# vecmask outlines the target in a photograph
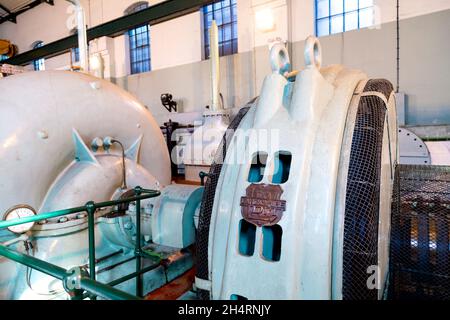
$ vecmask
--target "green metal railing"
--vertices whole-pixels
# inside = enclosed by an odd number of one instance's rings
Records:
[[[160,191],[144,189],[140,187],[134,188],[135,196],[117,200],[96,203],[92,201],[87,202],[84,206],[40,214],[35,216],[28,217],[0,222],[0,230],[18,225],[50,219],[76,213],[87,212],[88,216],[89,260],[89,274],[81,268],[75,268],[68,270],[47,262],[11,249],[3,245],[0,245],[0,255],[31,268],[49,275],[62,281],[65,289],[72,297],[72,299],[82,299],[88,297],[95,300],[98,295],[108,299],[131,300],[140,300],[143,294],[142,281],[142,275],[147,272],[157,267],[159,265],[152,265],[148,267],[142,268],[142,259],[149,256],[142,250],[141,235],[141,200],[156,197],[160,195]],[[95,213],[97,209],[133,202],[136,201],[136,240],[134,253],[136,260],[136,272],[130,274],[105,284],[96,281],[96,274],[95,269],[96,263],[95,240]],[[134,278],[136,279],[136,297],[127,293],[114,288],[114,286]]]

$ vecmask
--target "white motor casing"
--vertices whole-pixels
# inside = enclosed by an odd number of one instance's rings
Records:
[[[150,112],[133,96],[112,83],[81,73],[57,71],[23,73],[0,80],[0,156],[1,160],[0,171],[0,213],[17,204],[27,204],[37,209],[41,206],[47,192],[62,171],[73,161],[75,153],[71,130],[76,129],[86,144],[98,137],[111,136],[122,142],[126,148],[130,147],[138,138],[142,136],[139,158],[139,164],[156,178],[161,186],[169,185],[171,179],[169,154],[159,127]],[[118,147],[113,145],[112,153],[120,154]]]
[[[365,204],[364,199],[348,193],[350,186],[364,190],[365,163],[379,173],[374,184],[380,188],[367,195],[376,195],[370,204],[375,217],[372,222],[377,228],[377,235],[371,234],[377,256],[372,264],[379,266],[379,278],[383,288],[374,288],[370,293],[371,297],[382,298],[387,275],[390,220],[390,205],[393,182],[393,169],[398,159],[395,99],[391,85],[383,81],[373,82],[362,72],[337,65],[321,68],[320,45],[316,39],[311,37],[306,40],[305,56],[306,68],[299,73],[293,82],[289,72],[281,68],[266,77],[257,103],[249,109],[238,125],[234,135],[227,138],[228,145],[224,163],[212,168],[214,175],[206,184],[199,224],[198,263],[196,284],[203,297],[215,299],[353,299],[348,289],[350,282],[344,283],[345,274],[349,275],[348,257],[357,255],[357,248],[345,248],[351,238],[351,224],[358,220],[352,206]],[[364,139],[372,139],[377,150],[373,160],[370,154],[353,147],[364,147]],[[362,276],[355,285],[365,288],[369,275],[365,270],[357,270]],[[350,181],[356,163],[364,177]],[[283,64],[272,63],[276,66],[289,65],[285,50],[281,49]],[[277,169],[284,168],[286,176],[280,180]],[[265,156],[264,165],[255,159],[257,154]],[[371,117],[371,110],[380,111],[374,121]],[[372,109],[370,105],[374,100],[377,105]],[[376,131],[368,125],[378,126]]]

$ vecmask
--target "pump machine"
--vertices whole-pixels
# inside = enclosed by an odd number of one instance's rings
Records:
[[[110,83],[84,74],[46,71],[25,73],[0,80],[0,212],[4,214],[0,227],[0,299],[139,299],[195,267],[196,273],[192,296],[202,299],[367,299],[450,299],[449,266],[449,169],[445,167],[399,165],[398,132],[393,86],[388,80],[370,79],[363,72],[338,65],[322,66],[321,45],[315,37],[306,39],[303,70],[292,70],[288,51],[282,43],[275,43],[270,50],[271,73],[265,78],[259,97],[241,109],[231,122],[216,153],[204,187],[171,184],[169,155],[159,128],[150,113],[132,96]]]

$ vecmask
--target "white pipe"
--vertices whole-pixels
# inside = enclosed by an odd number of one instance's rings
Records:
[[[210,30],[210,54],[211,72],[212,104],[210,110],[213,111],[218,111],[223,109],[220,100],[220,74],[219,55],[219,51],[218,28],[215,20],[213,20]]]
[[[80,65],[81,71],[88,72],[89,70],[89,58],[88,51],[87,32],[85,18],[85,13],[83,8],[79,0],[66,0],[71,3],[75,6],[76,12],[77,23],[78,45],[79,49]]]

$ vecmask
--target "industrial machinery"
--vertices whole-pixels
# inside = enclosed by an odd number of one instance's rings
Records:
[[[444,167],[399,165],[398,132],[393,86],[386,80],[370,80],[363,72],[336,65],[321,67],[321,45],[315,37],[306,39],[303,71],[292,71],[289,55],[283,43],[276,43],[270,50],[272,73],[266,77],[259,96],[241,109],[224,132],[214,156],[205,187],[171,184],[169,155],[160,129],[147,109],[132,96],[110,83],[81,73],[59,72],[30,72],[6,78],[0,82],[0,212],[5,212],[0,227],[0,299],[138,299],[182,275],[196,264],[195,288],[200,299],[255,299],[450,299],[450,232],[450,168]]]
[[[227,128],[230,123],[230,111],[224,108],[223,98],[220,93],[220,79],[219,56],[219,37],[218,28],[215,20],[213,20],[210,30],[210,50],[211,54],[210,58],[211,70],[211,87],[212,103],[208,110],[204,112],[202,124],[195,129],[191,137],[186,142],[182,158],[185,166],[185,174],[186,180],[193,181],[200,181],[199,174],[210,169],[210,167],[213,162],[216,151]]]
[[[421,165],[426,165],[432,164],[431,154],[427,146],[423,140],[411,131],[406,128],[399,128],[398,132],[400,164]]]
[[[202,299],[340,299],[429,298],[450,298],[450,286],[442,279],[448,279],[449,267],[448,197],[443,189],[450,187],[447,169],[399,167],[398,132],[393,86],[387,80],[370,80],[363,72],[336,65],[321,67],[321,48],[317,38],[311,37],[306,40],[304,57],[306,68],[300,71],[292,71],[288,53],[283,45],[273,46],[270,56],[272,73],[265,78],[258,101],[244,108],[231,124],[220,145],[206,183],[199,218],[197,245],[197,267],[196,286]]]
[[[195,242],[194,213],[199,210],[202,188],[195,186],[171,185],[170,161],[162,133],[148,110],[131,95],[109,82],[80,73],[55,71],[25,73],[3,79],[0,83],[0,159],[0,211],[3,215],[0,224],[0,299],[58,299],[102,296],[107,298],[118,289],[141,297],[190,269],[193,264],[192,254],[187,248]],[[93,283],[79,282],[79,293],[66,289],[73,273],[80,275],[83,281],[98,281]],[[25,87],[28,94],[22,94]],[[104,283],[110,283],[105,290]]]

